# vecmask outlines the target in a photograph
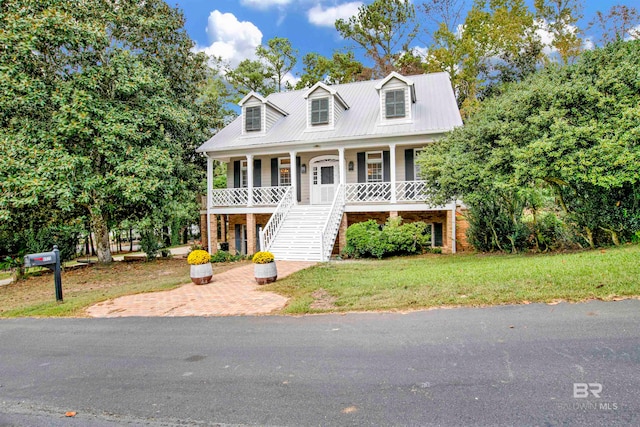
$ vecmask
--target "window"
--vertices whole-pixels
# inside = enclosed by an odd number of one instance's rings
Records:
[[[247,160],[242,160],[241,163],[240,175],[241,177],[241,187],[243,188],[247,188],[248,186],[248,179],[247,164]]]
[[[420,167],[417,161],[418,158],[423,151],[423,149],[415,149],[414,152],[414,180],[422,180],[421,175]]]
[[[382,152],[371,152],[366,154],[367,172],[367,182],[370,183],[379,182],[383,182],[383,156]]]
[[[290,158],[278,158],[279,175],[279,179],[278,186],[291,186],[291,163]]]
[[[319,99],[313,99],[311,102],[311,125],[328,124],[329,121],[328,108],[329,102],[328,98],[323,98]]]
[[[385,92],[385,98],[386,118],[401,118],[406,116],[405,108],[405,89],[400,89],[398,90],[392,90]]]
[[[257,106],[255,107],[247,107],[245,111],[245,129],[247,132],[256,131],[261,131],[261,107]]]

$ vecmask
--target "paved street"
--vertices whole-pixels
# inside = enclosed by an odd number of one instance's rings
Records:
[[[436,310],[410,313],[377,313],[291,317],[60,319],[25,319],[0,321],[0,426],[214,425],[218,424],[307,426],[311,425],[584,425],[589,426],[640,425],[640,300],[606,303],[506,306],[493,308]],[[66,411],[77,411],[75,418],[65,418]]]

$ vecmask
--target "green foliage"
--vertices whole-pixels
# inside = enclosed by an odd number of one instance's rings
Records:
[[[348,227],[346,235],[347,242],[344,252],[346,256],[357,258],[366,257],[380,258],[393,255],[400,255],[419,254],[431,247],[431,241],[430,226],[423,222],[406,223],[402,225],[402,217],[388,219],[383,228],[374,220],[353,224]]]
[[[423,178],[427,180],[435,203],[461,198],[478,217],[479,227],[498,230],[502,230],[501,235],[492,238],[488,230],[479,230],[474,244],[483,249],[517,250],[523,248],[520,228],[523,210],[539,210],[534,194],[552,191],[555,198],[555,205],[544,209],[561,210],[565,228],[579,234],[582,243],[594,246],[620,243],[631,239],[640,225],[640,152],[638,118],[640,114],[640,41],[619,42],[584,53],[576,64],[563,67],[551,66],[520,83],[507,85],[494,97],[485,100],[477,111],[466,123],[440,142],[427,146],[418,161]],[[557,243],[548,242],[542,246],[554,247]],[[564,240],[577,242],[577,237]]]
[[[226,251],[219,250],[215,252],[215,253],[211,255],[211,262],[214,263],[235,262],[240,261],[245,259],[245,256],[238,254],[234,255]]]
[[[358,14],[348,19],[338,19],[335,23],[335,27],[343,38],[351,40],[365,50],[365,55],[372,59],[375,65],[374,74],[377,77],[385,76],[395,69],[394,62],[405,52],[409,51],[409,46],[417,34],[419,27],[415,17],[415,9],[412,3],[404,0],[375,0],[372,4],[359,6]]]
[[[147,260],[154,260],[157,256],[161,246],[159,242],[159,238],[154,229],[149,229],[141,231],[141,235],[140,244],[142,251],[147,255]]]
[[[194,153],[195,145],[209,137],[213,113],[198,98],[207,77],[207,57],[192,52],[193,43],[183,30],[184,19],[181,13],[161,0],[105,2],[97,1],[5,0],[0,6],[0,101],[0,221],[14,221],[22,210],[48,205],[62,218],[62,213],[87,218],[96,237],[98,257],[101,262],[111,261],[108,236],[110,228],[127,219],[138,220],[158,211],[167,214],[174,211],[167,204],[191,200],[204,175],[202,163]]]
[[[304,65],[303,72],[295,88],[300,89],[309,88],[318,82],[323,82],[330,85],[335,84],[341,84],[372,79],[373,70],[364,66],[362,63],[355,59],[354,53],[350,51],[344,53],[335,51],[330,59],[314,52],[306,54],[302,59]]]

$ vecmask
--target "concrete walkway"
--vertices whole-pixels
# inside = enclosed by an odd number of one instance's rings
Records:
[[[284,307],[288,299],[275,293],[259,291],[253,275],[253,264],[249,264],[214,275],[212,282],[206,285],[186,284],[176,289],[169,291],[131,295],[99,303],[87,309],[87,314],[92,317],[119,317],[140,316],[149,317],[208,316],[222,316],[267,314]],[[283,278],[295,272],[314,265],[314,262],[277,261],[278,279]]]

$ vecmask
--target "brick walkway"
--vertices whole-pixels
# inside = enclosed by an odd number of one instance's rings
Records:
[[[118,317],[141,316],[147,317],[210,316],[222,316],[267,314],[282,308],[286,304],[287,298],[270,292],[259,291],[253,276],[253,265],[249,264],[214,275],[212,282],[206,285],[187,284],[173,290],[160,292],[131,295],[114,299],[97,304],[87,309],[87,314],[92,317]],[[277,261],[278,279],[315,264],[311,262]]]

